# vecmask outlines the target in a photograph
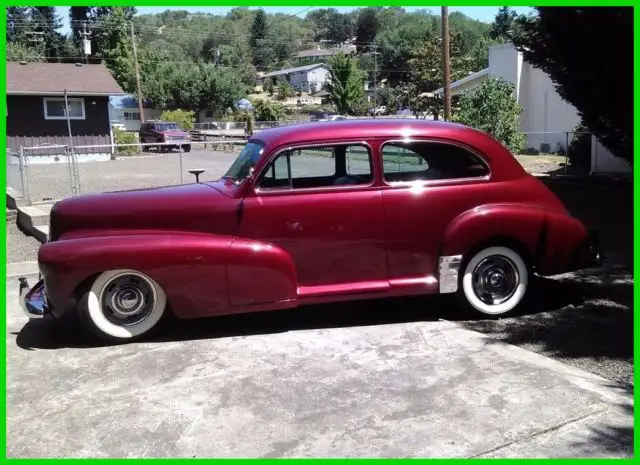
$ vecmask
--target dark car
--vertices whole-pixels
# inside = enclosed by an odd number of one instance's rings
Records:
[[[167,151],[181,146],[183,151],[188,152],[191,150],[191,137],[189,133],[181,129],[178,124],[174,122],[154,121],[147,121],[142,124],[139,133],[140,142],[144,144],[151,144],[155,143],[162,144],[155,147],[158,152],[163,151]],[[149,145],[143,145],[143,151],[148,151],[153,146]]]

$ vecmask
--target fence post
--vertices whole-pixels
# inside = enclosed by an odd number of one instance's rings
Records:
[[[182,144],[178,144],[179,154],[179,160],[180,178],[181,184],[184,184],[183,161],[183,148]]]
[[[23,194],[30,206],[32,204],[31,189],[29,173],[27,163],[24,152],[24,147],[20,145],[19,159],[19,163],[21,175],[21,179]]]
[[[566,132],[565,136],[566,141],[565,150],[565,160],[564,171],[565,177],[567,174],[569,159],[569,132]]]

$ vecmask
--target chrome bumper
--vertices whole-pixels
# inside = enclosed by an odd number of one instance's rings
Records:
[[[37,282],[37,284],[30,289],[26,278],[23,277],[19,278],[20,284],[20,301],[22,309],[29,318],[34,318],[38,319],[43,318],[48,312],[48,308],[44,284],[42,279]]]

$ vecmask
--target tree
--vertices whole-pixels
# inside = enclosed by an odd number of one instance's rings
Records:
[[[366,52],[370,49],[369,44],[375,40],[378,29],[377,9],[370,6],[369,8],[361,9],[358,16],[356,30],[356,46],[359,53]]]
[[[32,62],[44,62],[44,58],[40,52],[36,49],[19,42],[8,42],[6,52],[7,57],[7,61],[14,61],[21,62],[19,61]]]
[[[278,100],[285,100],[291,98],[295,96],[295,91],[291,85],[285,80],[281,80],[278,84],[277,89],[277,96]]]
[[[353,114],[357,112],[357,107],[362,101],[365,95],[364,84],[364,77],[361,71],[357,67],[357,62],[355,58],[340,53],[330,58],[329,62],[330,70],[330,77],[326,84],[326,88],[332,101],[336,107],[338,112],[342,114]]]
[[[517,17],[517,13],[508,7],[505,6],[500,8],[494,20],[489,33],[489,37],[502,43],[508,41]]]
[[[6,43],[14,43],[27,44],[27,37],[26,32],[31,21],[30,15],[28,7],[7,7]]]
[[[270,77],[264,79],[263,86],[263,91],[267,92],[269,95],[273,95],[274,91],[274,86],[273,79]]]
[[[268,24],[268,19],[266,14],[261,7],[256,13],[250,30],[250,47],[252,54],[252,62],[257,67],[265,67],[269,62],[272,57],[272,51],[269,43],[268,36],[269,29]]]
[[[72,34],[72,40],[78,49],[82,50],[82,38],[81,34],[84,25],[89,25],[91,21],[92,8],[87,6],[71,6],[69,13],[70,23]]]
[[[267,101],[262,99],[259,99],[254,102],[254,113],[256,121],[276,121],[284,119],[285,114],[284,109],[282,105]]]
[[[520,16],[511,37],[516,48],[522,52],[524,60],[548,74],[560,96],[576,108],[583,122],[613,154],[633,163],[632,137],[633,133],[633,22],[634,11],[631,7],[536,7],[538,15],[530,17]]]
[[[472,127],[490,134],[513,152],[518,154],[524,147],[524,136],[518,133],[519,117],[522,110],[514,96],[514,86],[509,82],[498,78],[490,77],[474,90],[463,93],[460,100],[460,110],[454,114],[454,121]]]
[[[61,58],[68,49],[65,45],[66,40],[64,36],[58,31],[62,26],[61,18],[56,14],[55,7],[31,7],[31,17],[34,23],[34,32],[41,32],[44,43],[42,48],[44,55],[48,61],[62,61]]]
[[[160,115],[160,119],[164,121],[174,122],[177,123],[180,128],[186,131],[193,129],[193,125],[195,117],[195,113],[192,111],[179,110],[166,110]]]

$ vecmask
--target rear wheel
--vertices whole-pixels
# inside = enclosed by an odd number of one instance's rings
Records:
[[[191,145],[189,144],[184,144],[186,145],[182,145],[182,150],[185,152],[190,152],[191,150]]]
[[[461,283],[461,294],[468,305],[475,311],[491,316],[504,316],[514,312],[524,300],[529,286],[530,275],[529,268],[520,254],[510,248],[502,246],[491,246],[478,251],[468,259],[462,270]]]
[[[166,295],[160,286],[153,280],[144,274],[134,270],[121,269],[106,271],[99,275],[79,302],[78,308],[81,321],[94,335],[108,342],[119,342],[135,340],[147,335],[156,327],[166,314],[167,302]]]

